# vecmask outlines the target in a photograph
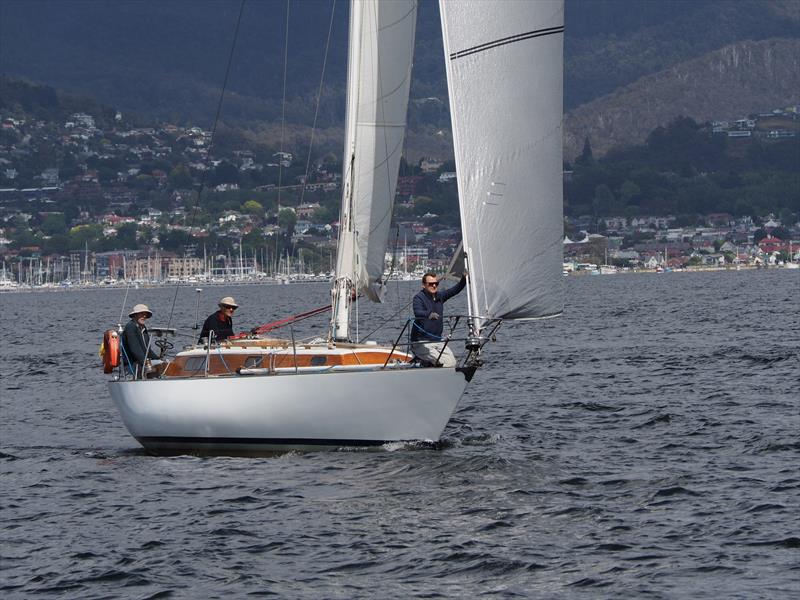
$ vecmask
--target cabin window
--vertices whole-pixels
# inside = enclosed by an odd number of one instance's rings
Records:
[[[262,366],[263,356],[249,356],[245,359],[243,367],[246,368],[257,368]]]
[[[206,358],[205,356],[195,356],[187,359],[184,366],[184,370],[189,371],[196,371],[205,370]]]
[[[310,362],[311,366],[322,366],[326,364],[327,362],[327,356],[312,356]]]

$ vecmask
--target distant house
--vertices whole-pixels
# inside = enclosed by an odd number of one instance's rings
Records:
[[[71,116],[73,122],[78,125],[88,128],[95,128],[95,122],[93,117],[87,114],[83,113],[76,113]]]
[[[733,221],[733,217],[727,213],[714,213],[707,215],[706,220],[710,226],[715,227],[727,227],[731,225]]]
[[[770,235],[762,239],[758,244],[759,249],[763,252],[768,254],[784,250],[788,250],[788,243],[780,239]]]
[[[407,176],[399,177],[397,183],[396,194],[402,196],[409,196],[416,193],[416,188],[420,181],[424,178],[418,174],[413,176]]]
[[[297,215],[298,219],[307,219],[311,217],[317,208],[321,207],[319,203],[306,203],[298,206],[295,211]]]
[[[627,218],[623,217],[608,217],[603,220],[607,229],[614,230],[621,230],[627,228]]]
[[[272,156],[279,159],[278,164],[283,167],[287,168],[291,166],[293,158],[293,154],[286,152],[275,152]]]
[[[59,170],[56,168],[49,168],[42,171],[41,175],[39,177],[44,185],[54,186],[59,184]]]
[[[778,139],[791,138],[796,137],[796,132],[788,130],[781,129],[779,130],[772,130],[766,133],[766,137],[769,139]]]
[[[420,162],[420,167],[423,173],[433,173],[437,171],[445,163],[439,159],[431,158],[423,158]]]

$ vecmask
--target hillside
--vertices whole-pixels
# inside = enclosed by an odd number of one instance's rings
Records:
[[[567,1],[565,53],[565,107],[568,111],[649,75],[658,73],[727,46],[745,41],[756,41],[774,38],[800,38],[800,4],[794,0],[662,0],[649,2],[618,0]]]
[[[230,55],[231,65],[220,120],[260,143],[275,145],[280,138],[283,86],[283,61],[287,2],[283,0],[212,0],[196,3],[174,0],[99,2],[92,0],[3,0],[0,4],[0,74],[45,84],[130,113],[182,125],[212,126]],[[789,0],[659,0],[565,0],[565,107],[567,114],[566,156],[573,156],[589,134],[598,155],[617,143],[641,141],[645,133],[683,113],[698,119],[732,117],[797,101],[797,83],[797,50],[787,41],[800,39],[800,2]],[[289,2],[286,122],[290,149],[303,154],[313,122],[329,24],[331,39],[315,136],[319,152],[339,151],[344,112],[348,1],[305,0]],[[435,0],[420,0],[406,152],[411,161],[425,155],[448,157],[452,153],[438,4]],[[768,87],[758,80],[764,75],[771,79]],[[238,36],[233,35],[242,9]]]
[[[797,103],[800,99],[800,39],[774,39],[757,42],[741,42],[641,79],[635,83],[579,107],[566,115],[564,137],[565,157],[572,158],[581,152],[585,138],[589,138],[596,155],[601,155],[615,146],[642,142],[650,131],[679,115],[692,117],[695,121],[738,119],[755,112],[760,112]]]

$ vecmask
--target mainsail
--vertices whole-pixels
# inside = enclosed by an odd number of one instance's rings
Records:
[[[416,22],[416,0],[394,0],[390,2],[359,0],[351,3],[345,148],[343,166],[343,200],[340,226],[341,230],[336,268],[337,278],[347,277],[359,292],[366,293],[372,300],[378,300],[400,160],[404,140]]]
[[[514,1],[510,0],[440,0],[440,5],[460,201],[463,242],[470,274],[469,305],[477,326],[489,319],[526,319],[556,315],[562,311],[562,243],[563,221],[562,192],[563,0]]]

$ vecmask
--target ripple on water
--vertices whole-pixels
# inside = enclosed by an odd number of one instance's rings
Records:
[[[126,432],[109,399],[103,374],[85,367],[96,364],[100,329],[117,321],[125,290],[3,295],[3,303],[14,322],[0,321],[0,340],[22,330],[34,332],[29,346],[5,345],[0,355],[0,467],[3,480],[0,525],[1,594],[4,598],[59,597],[241,597],[249,595],[306,598],[432,597],[712,597],[785,597],[795,584],[798,537],[787,527],[797,507],[798,415],[794,398],[800,343],[800,316],[794,305],[798,280],[787,273],[671,274],[566,279],[568,304],[564,318],[533,324],[504,324],[439,444],[398,443],[371,450],[282,455],[264,459],[154,458],[146,455]],[[225,287],[243,306],[237,322],[246,327],[328,301],[326,285]],[[138,289],[127,300],[154,306],[157,315],[168,315],[176,289]],[[187,330],[194,322],[196,292],[177,294],[174,325]],[[97,335],[86,333],[86,323],[63,318],[89,305],[96,311]],[[374,309],[387,311],[362,324],[371,330],[400,307],[398,303]],[[222,289],[202,290],[201,305],[214,306]],[[298,324],[297,336],[316,335],[319,324]],[[419,285],[409,285],[393,294],[405,303]],[[451,314],[467,310],[460,296],[447,303]],[[782,314],[781,335],[764,335],[776,329],[775,314]],[[35,343],[46,349],[45,357],[30,351]]]

